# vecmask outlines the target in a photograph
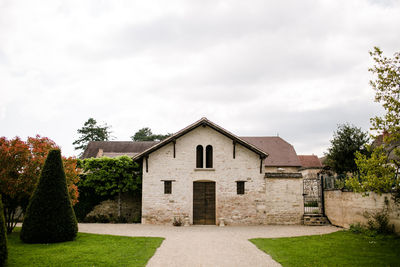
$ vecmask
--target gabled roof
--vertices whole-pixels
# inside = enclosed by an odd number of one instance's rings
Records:
[[[301,163],[301,167],[304,168],[321,168],[323,167],[321,162],[319,158],[315,155],[299,155],[298,157]]]
[[[192,124],[161,142],[157,141],[95,141],[89,143],[87,148],[83,153],[82,158],[96,157],[101,149],[103,156],[114,157],[114,156],[125,155],[133,157],[135,159],[139,158],[146,154],[150,153],[176,139],[199,126],[204,125],[208,126],[257,153],[263,157],[268,156],[264,161],[265,166],[285,167],[300,167],[302,164],[293,146],[281,138],[276,136],[256,137],[238,137],[228,131],[206,119],[207,118],[202,118],[202,119]]]
[[[204,117],[199,120],[183,129],[174,134],[158,143],[133,157],[133,160],[136,160],[145,156],[172,142],[176,141],[175,140],[200,126],[207,126],[224,135],[236,142],[247,148],[257,154],[262,158],[268,157],[268,153],[267,153],[237,136],[221,127],[208,120],[208,119]]]
[[[115,154],[133,156],[133,154],[138,154],[144,151],[150,147],[158,143],[158,141],[140,141],[136,142],[130,141],[91,141],[88,145],[83,154],[81,158],[87,158],[96,157],[100,149],[104,150],[102,155],[112,157],[113,152]]]
[[[300,161],[293,146],[281,138],[277,136],[268,136],[266,137],[239,137],[243,140],[248,142],[262,150],[268,152],[269,157],[264,160],[265,166],[272,166],[293,167],[297,167],[301,166]]]

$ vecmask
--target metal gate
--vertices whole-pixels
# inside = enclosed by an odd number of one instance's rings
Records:
[[[324,214],[323,207],[323,193],[322,180],[319,176],[318,178],[308,179],[304,179],[303,182],[303,187],[304,207],[304,214]]]

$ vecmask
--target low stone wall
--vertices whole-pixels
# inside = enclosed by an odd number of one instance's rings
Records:
[[[266,200],[265,202],[266,218],[265,224],[300,224],[304,210],[302,193],[303,189],[303,180],[298,178],[286,178],[282,179],[270,178],[266,178]]]
[[[390,224],[393,224],[397,233],[400,233],[400,204],[396,205],[393,200],[390,194],[385,194],[379,195],[375,193],[371,193],[367,196],[363,197],[361,193],[347,192],[343,192],[340,190],[324,190],[325,210],[326,215],[333,225],[349,228],[351,224],[360,223],[365,224],[368,220],[364,215],[366,212],[371,213],[381,212],[385,207],[385,199],[387,199],[389,204],[388,208]]]

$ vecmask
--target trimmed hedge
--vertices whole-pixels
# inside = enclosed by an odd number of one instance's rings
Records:
[[[0,266],[4,266],[8,256],[7,241],[7,235],[4,217],[4,212],[2,203],[1,198],[1,194],[0,197]]]
[[[76,237],[78,229],[77,222],[72,206],[66,183],[66,179],[63,167],[60,150],[56,149],[50,151],[43,167],[39,182],[30,200],[23,223],[20,236],[21,240],[26,243],[50,243],[70,241]]]

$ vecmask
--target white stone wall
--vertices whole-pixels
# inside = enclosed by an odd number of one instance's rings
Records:
[[[323,168],[316,169],[318,168],[311,168],[307,169],[304,169],[300,170],[300,173],[302,173],[304,179],[313,179],[318,178],[318,173],[320,173],[322,169]]]
[[[303,193],[303,180],[300,178],[284,178],[280,179],[272,178],[266,178],[266,203],[265,208],[267,212],[266,221],[267,224],[300,224],[304,211],[302,191]]]
[[[349,192],[343,192],[340,190],[324,190],[325,210],[326,215],[333,225],[349,228],[351,224],[359,223],[366,224],[368,220],[364,215],[366,213],[373,214],[377,212],[380,212],[386,208],[385,199],[388,201],[388,207],[389,223],[394,225],[396,233],[400,233],[400,205],[395,203],[390,193],[380,195],[371,192],[368,196],[363,196],[359,193]]]
[[[188,216],[191,224],[193,220],[193,181],[216,181],[216,223],[219,224],[219,218],[224,218],[226,224],[252,224],[285,223],[285,217],[292,223],[298,223],[303,211],[298,208],[302,205],[302,189],[298,188],[302,179],[276,179],[269,181],[264,178],[265,170],[260,173],[260,156],[240,145],[236,144],[236,156],[233,160],[233,147],[231,139],[208,127],[199,127],[176,140],[176,158],[173,158],[173,144],[171,143],[150,154],[148,160],[148,173],[144,161],[143,168],[142,223],[167,224],[172,223],[174,216]],[[202,145],[204,149],[208,145],[213,145],[213,169],[196,169],[196,145]],[[245,195],[237,195],[236,181],[245,181]],[[164,194],[164,184],[162,180],[172,180],[172,194]],[[282,192],[270,192],[274,190],[279,190]],[[293,202],[298,200],[297,207]],[[286,194],[294,194],[295,196],[290,196]]]

